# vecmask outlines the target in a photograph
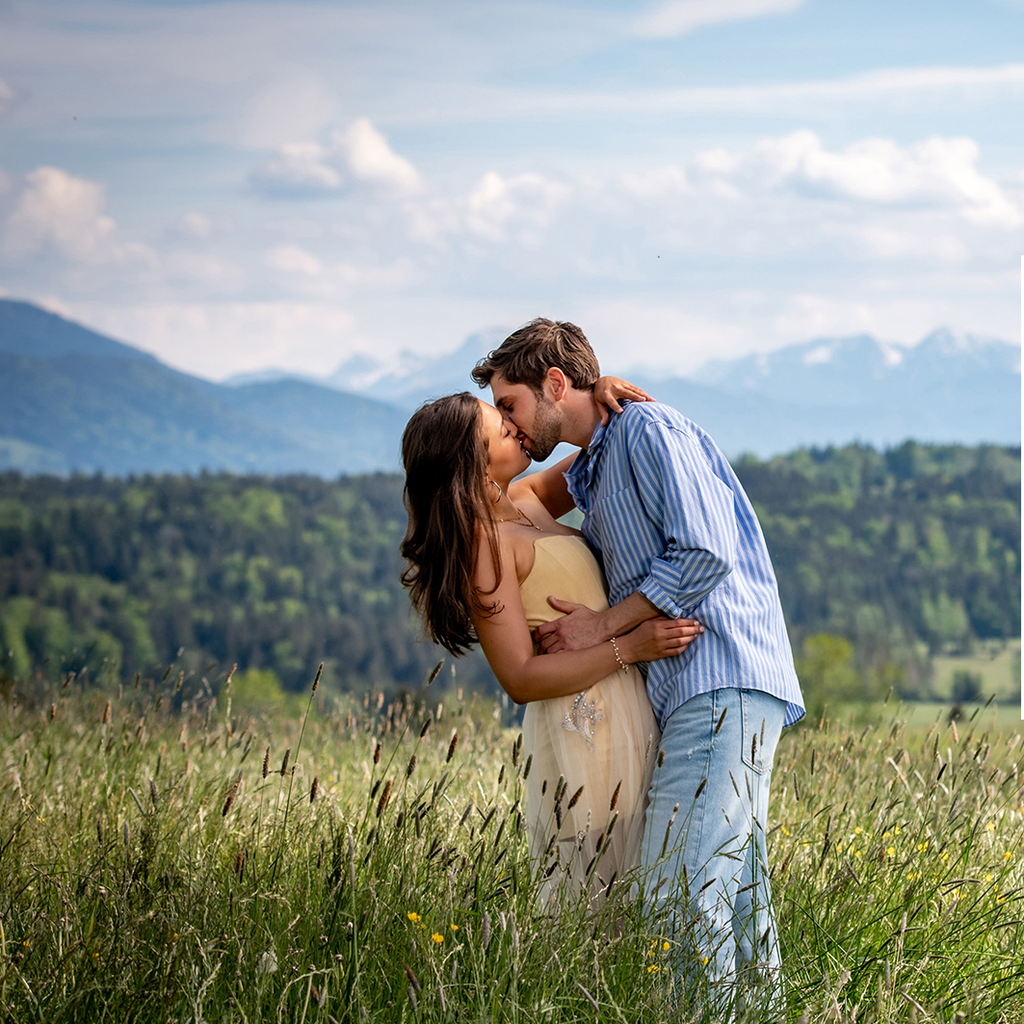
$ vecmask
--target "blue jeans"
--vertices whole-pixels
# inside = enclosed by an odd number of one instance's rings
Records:
[[[786,702],[758,690],[723,688],[691,698],[669,716],[662,734],[663,763],[655,771],[650,789],[643,857],[648,895],[657,888],[654,903],[661,929],[679,939],[680,968],[685,976],[703,975],[710,984],[735,981],[746,968],[752,968],[773,987],[779,981],[781,964],[767,868],[765,835],[772,764],[786,709]],[[690,970],[695,961],[703,970]]]

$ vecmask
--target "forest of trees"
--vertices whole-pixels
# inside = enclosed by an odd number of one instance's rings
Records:
[[[399,543],[405,526],[400,477],[380,474],[327,481],[314,477],[166,476],[123,479],[0,475],[0,665],[10,676],[52,678],[68,671],[119,679],[162,672],[168,664],[213,679],[233,663],[268,684],[300,691],[323,660],[331,686],[344,689],[416,687],[441,655],[422,636],[399,582]],[[908,444],[882,453],[863,446],[801,451],[765,462],[743,458],[735,467],[757,509],[771,552],[798,661],[806,673],[824,673],[852,693],[883,692],[893,685],[904,697],[928,696],[930,656],[969,648],[976,640],[1017,637],[1020,631],[1020,449]],[[457,662],[458,679],[465,685],[496,685],[480,655]]]

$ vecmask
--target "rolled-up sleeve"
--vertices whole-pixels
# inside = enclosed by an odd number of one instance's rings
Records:
[[[699,439],[666,423],[642,422],[634,424],[627,450],[636,491],[646,515],[664,537],[664,551],[652,560],[649,572],[637,590],[667,615],[681,617],[690,613],[731,571],[737,550],[738,531],[733,492],[716,474],[701,447]]]

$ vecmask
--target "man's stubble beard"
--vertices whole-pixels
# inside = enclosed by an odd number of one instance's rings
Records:
[[[544,462],[562,440],[562,422],[555,405],[545,394],[539,394],[537,401],[533,429],[529,435],[530,446],[527,451],[533,461]]]

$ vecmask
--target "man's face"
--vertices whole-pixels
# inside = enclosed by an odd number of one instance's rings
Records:
[[[503,418],[514,426],[521,446],[533,460],[544,462],[561,440],[562,426],[558,408],[552,399],[544,391],[539,396],[526,384],[512,384],[496,373],[492,378],[491,384],[495,407],[502,413]]]

